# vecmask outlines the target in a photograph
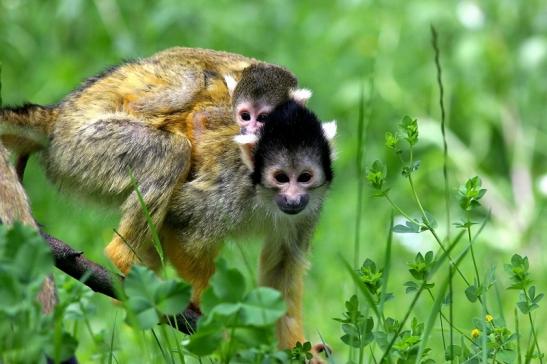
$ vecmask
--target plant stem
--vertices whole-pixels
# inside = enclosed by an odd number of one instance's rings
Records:
[[[443,314],[442,311],[439,311],[440,315],[445,321],[449,323],[450,327],[454,329],[455,330],[469,341],[473,344],[473,340],[464,332],[460,329],[453,325],[452,321]],[[427,289],[428,292],[433,301],[435,301],[434,296],[431,291],[430,289]],[[444,336],[443,338],[443,343],[444,341]]]
[[[539,359],[541,364],[543,364],[542,356],[540,348],[538,344],[538,342],[536,333],[532,317],[531,312],[528,312],[528,317],[530,322],[531,330],[534,341],[537,351]],[[529,296],[525,289],[523,289],[523,290],[527,303],[531,302],[531,300]]]
[[[514,308],[515,328],[516,333],[517,337],[517,352],[518,364],[520,364],[522,363],[521,354],[521,349],[520,342],[521,336],[520,332],[519,327],[518,315],[517,308]]]
[[[421,224],[407,214],[397,205],[396,205],[386,192],[383,196],[386,198],[393,208],[408,220],[416,223]],[[440,238],[435,231],[430,225],[426,223],[425,226],[431,233],[440,247],[443,252],[446,253],[446,249],[442,243]],[[466,277],[463,274],[460,269],[456,265],[456,270],[469,288],[470,284]],[[454,264],[454,263],[450,255],[448,255],[448,260],[449,258],[450,263]],[[424,213],[424,217],[425,221],[428,221]]]
[[[479,287],[481,286],[479,273],[477,265],[473,247],[471,243],[471,227],[470,223],[471,223],[469,216],[469,211],[466,212],[467,217],[466,226],[467,224],[468,239],[470,246],[470,248],[472,259],[473,264],[475,272],[476,280]]]
[[[430,225],[431,224],[420,201],[417,195],[417,194],[413,181],[411,174],[410,175],[409,173],[408,178],[414,198],[417,204],[424,219],[427,223],[427,225]]]
[[[427,228],[431,233],[440,247],[443,252],[448,254],[447,256],[449,260],[449,261],[455,268],[468,287],[470,286],[470,284],[466,277],[463,274],[459,268],[454,263],[454,262],[451,257],[447,252],[446,249],[442,243],[440,238],[437,234],[435,230],[430,225],[426,225]]]
[[[435,56],[435,64],[437,72],[437,81],[439,89],[439,104],[441,112],[441,130],[443,142],[443,173],[445,198],[446,220],[447,230],[446,235],[448,241],[450,234],[450,213],[449,184],[447,164],[448,164],[448,152],[445,127],[446,125],[446,115],[444,103],[444,88],[442,80],[442,68],[440,62],[440,50],[438,46],[438,39],[437,32],[434,26],[431,24],[432,44]]]
[[[427,281],[423,281],[419,289],[416,293],[405,315],[392,339],[388,345],[385,351],[380,360],[380,363],[383,363],[390,351],[398,337],[401,331],[409,317],[421,294],[424,290],[427,283]]]
[[[357,188],[356,220],[355,225],[354,254],[354,269],[358,269],[359,265],[360,247],[360,228],[362,208],[363,182],[362,184],[363,170],[363,162],[364,134],[364,85],[361,81],[360,90],[360,97],[358,113],[358,126],[356,158]]]
[[[393,202],[387,193],[384,195],[393,208],[408,220],[410,221],[417,222],[416,220],[412,218],[407,214],[397,205]]]

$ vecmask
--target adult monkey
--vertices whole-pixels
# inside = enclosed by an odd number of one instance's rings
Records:
[[[332,177],[329,142],[335,132],[334,123],[322,128],[316,117],[295,101],[289,101],[264,116],[264,131],[256,141],[234,143],[244,125],[233,123],[230,76],[248,67],[241,56],[202,50],[192,50],[191,54],[207,54],[210,63],[189,59],[188,49],[176,49],[163,52],[146,60],[121,66],[87,82],[56,107],[50,108],[33,105],[21,108],[4,109],[1,116],[8,128],[46,136],[51,142],[44,150],[45,168],[53,181],[81,192],[122,204],[123,215],[118,236],[107,246],[107,254],[125,273],[137,260],[156,268],[160,260],[149,241],[148,226],[142,213],[128,172],[135,175],[155,225],[159,227],[167,255],[182,276],[193,284],[196,303],[214,268],[212,263],[222,237],[249,228],[268,233],[269,238],[262,256],[262,281],[281,290],[289,304],[289,313],[280,323],[278,330],[281,347],[288,347],[303,339],[300,312],[305,253],[324,195]],[[15,132],[6,138],[20,137]],[[271,227],[282,227],[282,231],[277,231]]]

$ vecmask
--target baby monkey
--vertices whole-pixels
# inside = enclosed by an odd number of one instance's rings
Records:
[[[289,71],[281,67],[275,65],[263,63],[253,64],[243,70],[240,80],[233,90],[232,103],[234,113],[234,117],[241,129],[241,135],[256,135],[265,121],[268,114],[278,105],[291,99],[296,102],[304,105],[311,96],[311,91],[297,88],[298,82],[297,78]],[[229,89],[234,88],[234,82],[232,77],[228,76],[225,79]]]

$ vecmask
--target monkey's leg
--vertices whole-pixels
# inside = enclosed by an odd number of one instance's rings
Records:
[[[104,115],[100,120],[82,125],[77,129],[54,131],[53,139],[45,157],[49,175],[63,186],[67,185],[92,195],[114,200],[122,200],[122,218],[116,235],[106,249],[106,253],[114,263],[122,272],[127,273],[133,263],[139,261],[153,268],[158,268],[159,258],[151,242],[152,237],[148,219],[159,229],[163,221],[169,199],[178,181],[186,178],[190,165],[191,145],[185,136],[162,131],[148,125],[143,122],[121,114]],[[143,208],[140,199],[135,190],[137,186],[148,213]]]
[[[179,275],[182,278],[187,282],[192,285],[192,297],[191,301],[194,305],[199,306],[201,295],[208,285],[209,281],[215,270],[215,266],[214,262],[219,250],[218,244],[207,243],[199,244],[183,241],[176,235],[175,231],[165,228],[162,232],[163,243],[166,254]]]
[[[279,340],[279,347],[284,349],[293,347],[298,341],[305,342],[303,329],[301,310],[303,290],[303,277],[306,269],[307,263],[304,252],[297,248],[283,245],[278,241],[271,241],[268,239],[265,243],[261,253],[260,262],[260,284],[274,288],[280,291],[282,294],[287,306],[287,314],[279,320],[277,324],[277,336]]]

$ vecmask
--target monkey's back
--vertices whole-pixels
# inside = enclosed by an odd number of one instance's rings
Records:
[[[92,193],[94,197],[124,195],[128,193],[127,183],[120,183],[124,178],[117,174],[126,164],[133,168],[138,161],[127,160],[143,154],[128,147],[123,143],[137,142],[143,133],[165,137],[162,132],[182,137],[178,143],[191,145],[203,130],[221,127],[232,123],[230,94],[223,76],[229,74],[237,78],[244,68],[257,60],[234,54],[202,49],[172,48],[143,59],[121,64],[85,81],[79,88],[70,94],[56,107],[57,117],[50,130],[50,145],[44,153],[46,168],[51,179],[66,186]],[[151,159],[162,164],[160,143],[146,142],[139,147],[143,149],[158,150],[158,156]],[[216,118],[214,122],[206,116],[209,108],[219,108],[230,117]],[[108,141],[113,141],[112,146],[107,145]]]
[[[216,105],[230,102],[230,96],[224,80],[224,75],[231,75],[238,79],[243,69],[258,60],[230,53],[211,50],[178,47],[165,50],[146,58],[126,63],[113,67],[94,77],[88,79],[76,90],[67,96],[59,105],[60,113],[58,120],[65,128],[67,123],[75,124],[89,123],[104,113],[122,112],[138,118],[146,119],[148,123],[161,128],[169,128],[175,115],[182,123],[193,105],[208,101]]]

